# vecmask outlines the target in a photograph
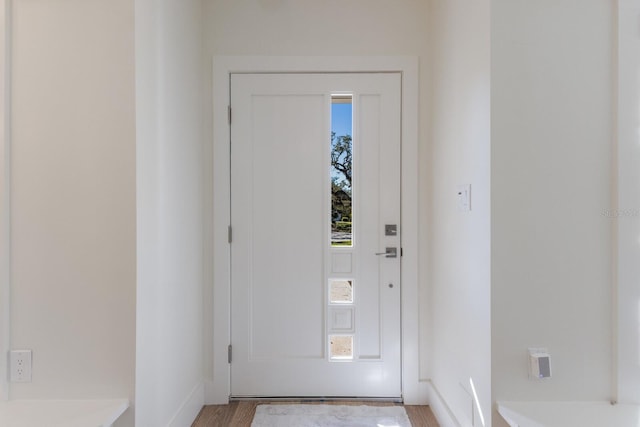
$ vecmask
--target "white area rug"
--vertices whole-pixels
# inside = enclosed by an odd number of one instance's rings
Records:
[[[403,406],[370,406],[362,405],[358,406],[344,405],[316,405],[297,404],[293,405],[258,405],[251,427],[412,427]]]

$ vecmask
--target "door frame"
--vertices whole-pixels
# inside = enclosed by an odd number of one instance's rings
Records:
[[[402,351],[402,393],[405,404],[427,404],[427,382],[420,380],[420,339],[418,276],[418,125],[419,86],[418,81],[418,58],[411,56],[336,57],[314,56],[213,56],[213,196],[212,200],[213,230],[213,252],[210,259],[213,265],[213,283],[211,307],[205,307],[205,319],[210,318],[213,322],[211,331],[214,337],[205,337],[205,342],[213,342],[211,357],[205,357],[206,363],[212,363],[212,377],[205,380],[205,399],[207,404],[228,404],[230,392],[230,366],[227,359],[227,351],[230,340],[231,317],[230,268],[230,249],[228,241],[228,227],[230,223],[230,128],[228,122],[228,109],[230,94],[230,73],[341,73],[400,72],[402,81],[401,156],[401,207],[403,259],[401,265],[402,288],[401,303]]]

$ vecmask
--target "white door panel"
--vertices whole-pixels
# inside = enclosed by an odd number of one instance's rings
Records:
[[[232,338],[233,353],[231,388],[233,396],[334,396],[401,397],[400,332],[400,77],[398,73],[375,74],[233,74],[231,81],[231,100],[233,111],[231,134],[231,211],[233,238],[231,246]],[[330,124],[331,95],[337,93],[353,94],[353,127],[352,246],[336,247],[331,245]],[[330,280],[349,280],[352,284],[353,302],[338,304],[330,303]],[[353,338],[352,358],[332,357],[330,337]],[[397,248],[398,258],[375,255],[387,247]],[[385,236],[385,224],[396,224],[399,232],[394,236]]]

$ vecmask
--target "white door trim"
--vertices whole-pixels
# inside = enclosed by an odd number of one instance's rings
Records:
[[[418,249],[418,57],[293,57],[265,56],[215,56],[213,60],[213,283],[213,359],[205,362],[213,364],[213,382],[207,382],[206,404],[223,404],[228,402],[230,391],[230,367],[227,360],[227,350],[230,340],[230,252],[228,242],[228,226],[230,222],[230,195],[229,190],[230,168],[228,110],[230,87],[229,73],[294,72],[400,72],[402,76],[402,199],[401,204],[403,229],[402,234],[403,259],[401,272],[402,278],[402,382],[404,402],[408,404],[427,404],[428,389],[426,383],[419,381],[419,366]]]

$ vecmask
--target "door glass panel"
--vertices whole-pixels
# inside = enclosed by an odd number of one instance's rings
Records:
[[[331,335],[330,338],[330,358],[333,360],[353,360],[353,336],[349,335]]]
[[[352,95],[332,95],[331,122],[331,240],[331,246],[345,246],[349,247],[353,245],[352,202],[352,167],[353,163],[352,130]]]
[[[353,280],[336,280],[332,279],[330,282],[330,303],[335,304],[349,304],[353,303]]]

